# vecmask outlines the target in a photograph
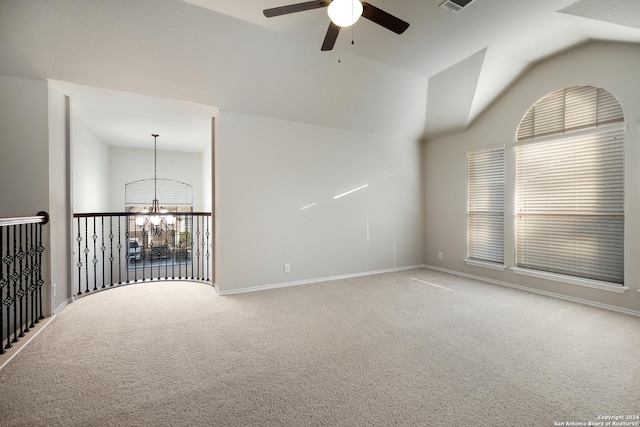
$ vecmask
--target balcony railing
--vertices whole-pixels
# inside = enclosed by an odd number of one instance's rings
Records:
[[[42,238],[43,226],[48,223],[49,218],[47,213],[41,212],[36,216],[28,217],[0,218],[0,354],[4,354],[6,349],[10,348],[44,317],[42,288],[44,284],[42,277],[42,256],[45,249]]]
[[[213,248],[211,213],[194,212],[184,213],[167,212],[149,218],[149,214],[128,212],[124,213],[74,213],[74,228],[75,242],[74,257],[76,270],[73,294],[78,296],[119,285],[156,280],[178,280],[211,281]]]

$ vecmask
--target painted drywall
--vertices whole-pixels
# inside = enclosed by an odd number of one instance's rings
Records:
[[[339,208],[318,210],[296,227],[303,230],[306,221],[319,226],[309,235],[292,236],[286,227],[284,243],[293,247],[273,250],[273,238],[287,224],[251,217],[247,229],[268,229],[268,240],[253,247],[245,262],[241,256],[248,232],[242,229],[246,212],[238,210],[239,219],[233,219],[234,208],[244,209],[243,203],[233,203],[227,208],[230,230],[222,229],[227,235],[243,237],[228,253],[229,273],[238,287],[385,268],[422,262],[422,191],[415,192],[420,160],[412,157],[420,151],[414,142],[423,136],[427,85],[426,78],[343,52],[339,63],[335,55],[314,49],[286,35],[182,2],[167,0],[114,1],[36,0],[27,2],[3,2],[0,6],[0,36],[12,59],[9,65],[0,64],[0,71],[47,77],[51,79],[220,107],[236,117],[265,117],[275,134],[265,140],[276,144],[270,156],[288,158],[287,152],[279,154],[277,137],[288,143],[281,148],[288,151],[292,135],[312,145],[324,145],[329,137],[332,159],[323,160],[321,168],[313,167],[314,159],[299,151],[292,159],[313,169],[313,187],[327,186],[318,179],[334,167],[340,172],[328,191],[340,191],[335,188],[352,184],[348,171],[362,170],[359,163],[387,166],[413,161],[408,168],[385,180],[394,191],[373,193],[396,197],[392,202],[367,198],[367,206],[350,205],[352,199],[344,198],[345,216]],[[141,177],[128,175],[130,170],[117,169],[128,157],[110,149],[109,210],[122,210],[124,183]],[[291,276],[280,277],[281,251],[302,248]],[[228,189],[229,196],[250,170],[241,167],[219,173]],[[370,215],[372,250],[360,240],[366,213]],[[251,277],[236,276],[237,265],[249,264],[259,260]],[[304,181],[307,173],[299,169],[287,170],[282,179]],[[253,190],[246,195],[266,199],[272,193],[282,203],[276,187],[257,193]],[[234,140],[247,133],[234,124],[222,133]],[[249,133],[251,145],[263,141],[262,130],[253,125]],[[275,179],[264,163],[255,170],[263,176],[265,186]],[[328,252],[327,259],[303,268],[302,257],[322,258]],[[351,146],[356,155],[340,161],[344,145]],[[371,172],[362,174],[367,179],[379,178]],[[277,273],[270,272],[277,257]],[[329,241],[336,236],[336,251]],[[322,244],[315,249],[315,243],[307,238],[315,239]],[[153,176],[149,170],[141,178]],[[406,200],[414,191],[417,197]],[[222,205],[228,201],[217,196]],[[233,148],[231,158],[239,154]],[[265,202],[267,213],[271,203]]]
[[[202,210],[205,212],[211,212],[213,205],[213,166],[212,168],[213,160],[212,155],[213,151],[212,146],[210,143],[201,154],[202,188]]]
[[[68,98],[53,85],[49,83],[48,90],[49,159],[49,177],[48,181],[49,197],[49,209],[50,221],[48,225],[50,234],[51,281],[46,283],[46,289],[51,283],[50,297],[45,300],[51,302],[50,310],[54,312],[63,307],[71,297],[71,284],[70,270],[71,266],[68,255],[71,251],[70,243],[71,227],[71,202],[69,197],[70,175],[69,159],[70,153],[69,107]]]
[[[219,222],[218,273],[217,285],[223,293],[240,289],[422,264],[423,256],[423,221],[421,161],[422,152],[421,143],[409,139],[393,138],[231,113],[221,112],[216,119],[216,142],[217,218]],[[291,273],[284,273],[284,263],[291,263]],[[356,188],[360,189],[342,197],[336,197]]]
[[[0,217],[34,215],[48,207],[48,175],[49,167],[47,94],[47,82],[3,76],[0,76],[0,142],[1,151],[0,160],[0,193],[2,197],[0,204]]]
[[[121,147],[109,147],[109,212],[125,212],[125,184],[137,180],[154,178],[154,149],[145,150]],[[203,211],[203,179],[202,170],[203,162],[201,153],[191,153],[157,150],[157,178],[177,180],[193,186],[194,211]],[[153,141],[150,137],[150,145],[153,146]],[[149,202],[150,205],[153,198]]]
[[[640,45],[594,42],[577,48],[532,67],[527,73],[465,132],[427,142],[425,149],[425,264],[449,270],[544,291],[630,310],[640,311],[640,267],[636,261],[640,258],[640,241],[636,238],[640,232],[640,170],[637,166],[640,161],[640,79],[636,76],[640,67]],[[500,144],[506,144],[505,163],[505,264],[510,268],[514,263],[514,140],[519,121],[526,111],[541,97],[557,89],[580,84],[592,85],[605,88],[617,97],[622,106],[627,124],[625,135],[625,285],[631,289],[621,294],[563,283],[516,275],[508,268],[504,272],[466,265],[463,260],[466,256],[466,154],[468,150]],[[438,251],[444,254],[443,260],[438,260]]]
[[[0,136],[0,194],[2,195],[0,203],[0,217],[32,216],[41,211],[50,211],[49,183],[50,177],[48,134],[48,90],[46,82],[4,76],[0,75],[0,128],[2,132]],[[42,271],[45,287],[43,291],[45,315],[50,313],[49,283],[51,283],[51,251],[50,226],[46,224],[43,228],[43,244],[46,249],[43,256]],[[55,217],[56,225],[60,219]]]
[[[109,189],[110,185],[109,148],[85,123],[83,119],[74,112],[73,105],[73,99],[71,99],[71,131],[73,183],[73,213],[105,212],[109,211]]]
[[[31,0],[27,2],[3,2],[0,6],[0,35],[15,52],[24,54],[35,71],[51,79],[221,107],[227,111],[386,135],[419,138],[424,128],[427,83],[424,77],[342,52],[340,63],[335,54],[321,51],[284,34],[186,3],[172,0],[104,1],[69,0]]]

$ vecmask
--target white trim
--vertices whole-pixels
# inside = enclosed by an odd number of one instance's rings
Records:
[[[469,149],[465,151],[466,156],[467,156],[471,154],[478,154],[487,152],[500,151],[504,151],[506,146],[506,144],[496,144],[498,145],[494,145]]]
[[[462,260],[468,265],[485,268],[502,271],[506,270],[506,266],[502,264],[497,264],[493,263],[467,259]]]
[[[553,141],[559,141],[576,137],[587,136],[616,131],[620,130],[625,131],[627,130],[627,122],[616,122],[616,123],[601,125],[597,127],[582,129],[549,135],[537,138],[531,138],[520,141],[516,140],[513,148],[516,148],[528,145]]]
[[[625,293],[629,288],[625,286],[613,285],[609,283],[605,282],[563,275],[518,267],[512,267],[511,270],[516,274],[538,278],[566,283],[574,285],[597,289],[617,293]]]
[[[486,278],[469,274],[428,265],[424,265],[426,269],[430,269],[472,279],[520,290],[550,297],[590,306],[624,314],[640,317],[640,311],[628,309],[573,297],[545,291],[523,286],[501,281]]]
[[[70,303],[74,301],[70,298],[68,298],[56,308],[53,311],[53,316],[56,316]]]
[[[218,295],[218,296],[222,296],[222,292],[220,288],[217,283],[213,283],[212,286],[213,286],[215,290]]]
[[[395,272],[414,269],[425,268],[424,264],[410,266],[400,267],[357,273],[310,279],[288,282],[270,284],[244,288],[227,290],[219,290],[219,294],[223,296],[237,294],[267,290],[293,286],[303,285],[352,278],[385,273]]]
[[[26,334],[22,340],[17,343],[13,344],[16,348],[12,350],[7,351],[12,353],[8,357],[0,366],[0,371],[18,354],[43,330],[55,319],[56,315],[52,316],[44,319],[36,325],[37,330],[33,331],[32,328],[33,333]]]

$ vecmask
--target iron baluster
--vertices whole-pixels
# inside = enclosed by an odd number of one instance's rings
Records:
[[[101,247],[100,247],[102,254],[102,287],[100,288],[105,288],[105,254],[106,248],[104,238],[104,217],[105,216],[101,217]]]
[[[78,246],[78,260],[76,265],[78,269],[78,291],[77,295],[81,295],[82,293],[81,285],[82,281],[82,274],[81,270],[82,266],[81,253],[82,255],[81,246],[82,239],[81,234],[81,219],[79,216],[77,219],[78,234],[76,239]]]
[[[161,214],[163,227],[134,225],[138,213],[128,213],[76,214],[78,229],[75,233],[78,254],[76,258],[77,276],[78,284],[76,288],[78,296],[122,284],[153,280],[194,280],[211,281],[213,269],[211,264],[213,257],[212,242],[213,232],[210,213],[189,212],[176,216],[176,222],[169,224],[168,213]],[[28,252],[21,274],[31,274],[22,287],[20,282],[16,285],[17,309],[19,315],[21,309],[18,305],[20,301],[21,289],[31,292],[33,288],[27,288],[35,279],[35,268],[31,266],[32,254]],[[35,232],[27,231],[27,250],[35,246]],[[25,304],[28,317],[34,307],[33,301],[30,297]],[[90,259],[94,265],[93,278],[94,287],[90,286],[90,269]],[[9,281],[9,297],[14,298],[13,282]],[[11,280],[13,270],[10,266],[9,277],[5,274],[5,280]],[[102,277],[98,272],[98,262],[102,262]],[[93,239],[93,249],[89,244]],[[100,278],[103,285],[98,286]],[[108,267],[112,271],[107,274]],[[117,275],[113,268],[118,269]],[[136,242],[140,245],[134,248]],[[93,231],[89,232],[93,225]]]
[[[94,286],[93,291],[97,290],[97,265],[98,261],[97,256],[97,249],[96,247],[97,243],[97,239],[98,237],[96,233],[96,217],[93,217],[93,233],[92,237],[93,243],[93,260],[92,258],[94,277]]]
[[[42,254],[45,249],[42,242],[42,234],[43,224],[47,224],[45,223],[38,224],[36,229],[38,237],[37,255],[38,259],[37,278],[37,294],[39,298],[39,314],[38,319],[40,319],[36,321],[37,324],[41,319],[44,319],[43,306],[43,301],[42,288],[44,284],[44,280],[42,278]]]
[[[127,251],[125,255],[127,275],[127,283],[131,282],[130,281],[130,276],[131,254],[131,243],[132,241],[130,231],[130,217],[127,217],[127,225],[126,223],[127,230],[125,234],[125,239],[126,243]],[[134,281],[137,281],[137,263],[135,263],[136,257],[134,249]],[[133,241],[137,241],[137,231],[134,227],[134,234]]]
[[[200,220],[198,217],[196,220],[196,225],[197,229],[196,234],[196,246],[197,254],[196,252],[197,260],[197,267],[196,272],[194,275],[192,269],[192,279],[194,279],[199,276],[200,270],[200,254],[201,256],[200,247]]]
[[[150,258],[150,267],[149,272],[150,270],[150,275],[153,276],[154,256],[154,251],[155,247],[153,235],[154,234],[153,229],[153,227],[151,231],[149,231],[150,239],[151,243],[150,244],[151,257]],[[157,259],[156,262],[157,264]]]
[[[12,301],[11,294],[11,287],[9,283],[11,267],[10,265],[13,261],[13,257],[11,255],[10,237],[12,228],[7,228],[6,239],[6,254],[2,261],[5,263],[7,283],[6,288],[6,297],[3,302],[6,308],[6,339],[7,343],[5,347],[8,349],[12,347],[10,337],[11,339],[10,317]]]
[[[17,270],[17,265],[15,256],[17,252],[17,243],[16,239],[17,231],[16,232],[17,226],[13,225],[13,250],[12,255],[13,271],[12,275],[13,285],[13,291],[12,298],[11,302],[13,306],[14,337],[13,342],[17,342],[17,302],[16,304],[17,296],[17,284],[19,277]]]
[[[88,218],[85,218],[85,240],[84,238],[85,244],[84,252],[85,256],[85,281],[86,279],[85,288],[85,293],[89,293],[89,289],[88,262],[88,255],[90,251],[89,252],[88,245]]]
[[[109,237],[110,241],[110,259],[109,257],[110,265],[110,285],[112,288],[114,282],[113,277],[113,264],[114,260],[113,251],[113,240],[114,236],[113,231],[113,217],[109,216],[110,233],[108,237]],[[103,285],[104,287],[104,282]]]
[[[5,354],[4,347],[4,317],[2,314],[2,310],[4,303],[4,290],[7,286],[7,280],[5,277],[4,270],[1,264],[0,267],[0,354]],[[4,231],[2,227],[0,227],[0,259],[3,259],[4,244],[3,243]]]
[[[16,255],[19,270],[18,285],[15,304],[18,311],[18,318],[20,322],[20,330],[19,337],[24,337],[23,322],[23,317],[24,313],[23,304],[24,291],[23,287],[24,275],[24,262],[23,241],[23,237],[24,225],[18,225],[18,242],[19,246]]]
[[[43,212],[33,217],[0,218],[0,354],[4,354],[6,349],[10,349],[17,342],[40,321],[36,319],[38,302],[37,288],[35,278],[40,272],[38,261],[38,252],[35,248],[38,237],[36,223],[41,222],[46,223],[47,214]]]
[[[165,249],[165,280],[169,279],[168,278],[168,262],[170,254],[169,251],[169,244],[168,240],[169,230],[167,226],[167,230],[165,232],[165,239],[164,243]],[[165,214],[165,222],[166,224],[166,219],[167,217]]]
[[[27,309],[28,319],[30,318],[32,323],[28,324],[29,329],[34,327],[35,310],[34,299],[35,288],[34,286],[35,282],[34,275],[35,264],[34,255],[35,247],[34,238],[34,232],[35,224],[30,224],[28,231],[31,237],[30,240],[31,243],[27,243],[27,267],[28,271],[27,280]],[[30,306],[29,310],[29,301],[31,302]]]
[[[172,249],[173,247],[172,254],[172,279],[175,280],[175,265],[179,252],[180,251],[176,250],[175,230],[173,227],[171,231],[172,241]],[[177,219],[176,217],[176,221],[177,223]]]
[[[121,251],[122,247],[121,238],[121,221],[119,216],[118,219],[118,247],[117,245],[118,251],[118,283],[120,284],[122,283],[121,270],[122,272],[121,263]]]
[[[143,227],[140,232],[141,232],[142,239],[140,248],[142,261],[142,280],[144,281],[145,278],[146,264],[149,260],[150,255],[152,255],[150,251],[147,247],[148,238],[147,233]]]
[[[28,332],[33,325],[29,323],[30,315],[30,309],[29,300],[31,296],[31,282],[32,276],[30,248],[30,237],[33,238],[32,231],[32,225],[26,223],[24,227],[25,231],[25,268],[23,272],[24,284],[24,318],[25,332]]]
[[[206,280],[209,281],[210,279],[210,253],[209,249],[210,245],[209,238],[210,237],[209,224],[210,222],[207,217],[204,217],[204,221],[205,220],[207,224],[206,239],[206,269],[207,273],[206,276]]]

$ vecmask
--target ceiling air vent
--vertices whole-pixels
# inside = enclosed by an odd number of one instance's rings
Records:
[[[475,0],[445,0],[444,2],[440,4],[440,8],[441,7],[453,13],[459,13],[463,8],[467,6]]]

